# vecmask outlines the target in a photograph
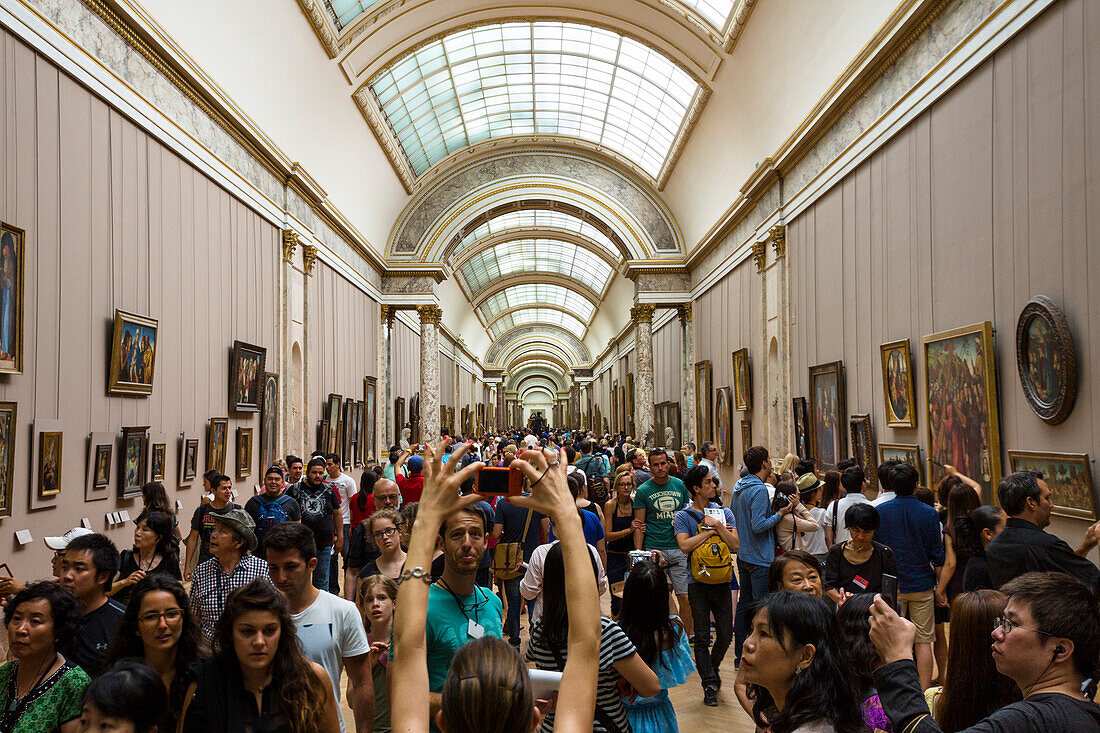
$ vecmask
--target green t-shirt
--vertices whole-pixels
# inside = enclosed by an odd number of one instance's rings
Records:
[[[636,491],[633,508],[645,510],[646,531],[644,537],[644,549],[678,549],[673,524],[675,514],[691,500],[683,481],[670,476],[666,484],[660,485],[651,479],[642,484]]]
[[[11,697],[11,682],[17,666],[15,662],[9,662],[0,667],[0,711],[4,712],[0,719],[0,728],[17,733],[50,733],[59,729],[61,725],[81,716],[83,696],[90,679],[84,671],[67,660],[64,664],[31,692],[21,708],[15,711],[8,710]]]

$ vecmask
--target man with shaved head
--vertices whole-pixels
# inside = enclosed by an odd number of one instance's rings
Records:
[[[367,520],[376,510],[386,508],[397,510],[400,505],[401,496],[396,482],[387,478],[380,478],[374,484],[371,496],[367,497],[364,519],[351,531],[345,565],[344,598],[355,601],[356,581],[362,568],[369,564],[381,554],[374,544],[367,530]]]

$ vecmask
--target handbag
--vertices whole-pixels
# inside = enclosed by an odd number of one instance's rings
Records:
[[[526,538],[532,518],[533,510],[529,509],[522,534],[520,542],[498,543],[495,548],[491,568],[492,574],[499,580],[508,580],[516,578],[523,574],[521,567],[523,560],[523,542]]]

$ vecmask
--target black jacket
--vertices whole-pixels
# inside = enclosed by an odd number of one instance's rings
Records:
[[[1100,591],[1100,570],[1089,560],[1076,554],[1067,543],[1026,520],[1009,517],[1004,530],[992,540],[986,551],[988,568],[993,584],[997,588],[1026,573],[1034,571],[1047,571],[1062,572],[1078,579],[1094,590]]]

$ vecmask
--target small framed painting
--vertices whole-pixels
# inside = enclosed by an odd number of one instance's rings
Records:
[[[17,404],[13,402],[0,402],[0,517],[9,517],[12,513],[12,505],[14,489],[14,464],[16,433]]]
[[[864,471],[865,477],[871,489],[877,491],[877,452],[875,448],[871,419],[869,414],[857,414],[851,416],[849,424],[852,444],[852,456]]]
[[[107,499],[110,494],[113,478],[117,473],[115,443],[117,442],[115,433],[105,432],[94,432],[90,434],[88,446],[88,459],[85,490],[85,502]]]
[[[152,481],[164,482],[165,478],[167,455],[167,443],[164,435],[150,436],[149,461],[150,459],[149,480]]]
[[[698,439],[700,443],[713,440],[713,405],[711,396],[712,386],[712,369],[710,360],[704,360],[695,364],[696,393],[695,406],[697,424]]]
[[[238,478],[245,478],[252,475],[253,431],[252,427],[237,427],[237,434],[236,456],[237,462],[237,474]]]
[[[190,485],[197,475],[198,462],[199,440],[185,433],[181,437],[180,458],[180,471],[179,484],[181,487]]]
[[[61,480],[62,458],[63,435],[62,431],[43,431],[39,433],[38,490],[39,498],[45,498],[57,495],[61,492]]]
[[[752,430],[751,421],[746,420],[742,420],[740,424],[741,430],[742,456],[745,451],[753,445],[752,436]]]
[[[24,299],[24,250],[25,234],[23,230],[0,221],[0,373],[21,374],[23,369],[23,321]]]
[[[809,414],[811,457],[817,460],[817,467],[823,471],[832,470],[840,460],[847,455],[846,407],[844,369],[841,361],[811,366],[809,374],[810,389]]]
[[[920,483],[924,484],[924,471],[920,456],[920,445],[882,443],[878,448],[879,464],[883,463],[889,460],[896,460],[911,466],[917,470]]]
[[[373,377],[365,377],[365,400],[366,418],[365,455],[367,462],[377,460],[376,436],[377,432],[377,380]],[[448,408],[448,425],[453,435],[453,408]]]
[[[810,457],[810,449],[807,401],[805,397],[794,397],[792,401],[792,411],[794,427],[795,450],[798,456],[803,459]]]
[[[714,442],[718,450],[718,463],[729,463],[733,458],[730,412],[730,387],[720,387],[716,391]]]
[[[916,410],[914,402],[914,387],[910,343],[908,338],[890,343],[882,344],[880,348],[886,421],[887,427],[911,428],[916,426]]]
[[[123,395],[147,395],[152,393],[158,332],[158,322],[151,318],[126,312],[116,309],[113,331],[108,386],[108,394]]]
[[[1038,452],[1009,450],[1008,454],[1011,471],[1037,471],[1043,473],[1043,479],[1051,491],[1051,500],[1054,505],[1051,514],[1097,521],[1097,503],[1090,462],[1088,454]]]
[[[122,432],[122,439],[120,483],[120,498],[127,499],[140,495],[142,486],[146,481],[146,475],[148,444],[148,425],[139,427],[123,427]]]
[[[261,412],[262,404],[266,358],[266,348],[236,340],[231,350],[229,380],[230,389],[229,398],[229,408],[231,412]]]
[[[278,458],[278,436],[277,427],[279,396],[279,378],[277,374],[265,372],[263,396],[263,407],[260,423],[260,454],[261,464],[264,469],[273,465]]]
[[[1016,354],[1018,373],[1025,396],[1036,415],[1049,424],[1062,423],[1071,412],[1077,395],[1077,360],[1075,344],[1065,314],[1051,299],[1043,295],[1038,295],[1026,304],[1018,320],[1016,334]]]
[[[225,473],[226,456],[228,432],[228,418],[211,418],[208,431],[206,456],[208,469],[216,469],[221,475]]]
[[[750,411],[752,406],[751,381],[751,372],[748,349],[743,348],[732,353],[734,380],[733,396],[735,408],[740,411]]]

